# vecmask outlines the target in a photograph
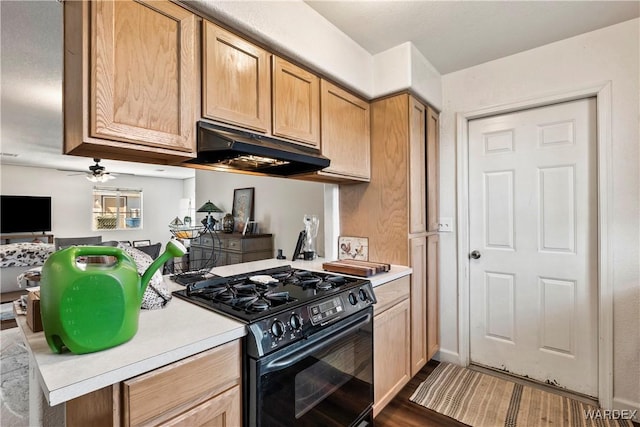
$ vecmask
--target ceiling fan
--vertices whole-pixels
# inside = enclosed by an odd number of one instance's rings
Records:
[[[105,167],[99,164],[102,159],[94,158],[95,165],[90,165],[88,169],[92,172],[87,174],[86,178],[92,182],[106,182],[110,180],[115,179],[115,175],[113,175],[106,171]]]
[[[88,166],[89,172],[68,171],[77,173],[69,174],[69,176],[75,175],[79,175],[84,174],[89,181],[96,183],[103,183],[111,180],[116,178],[116,175],[106,171],[106,167],[98,163],[102,160],[98,158],[94,158],[93,160],[95,164]]]

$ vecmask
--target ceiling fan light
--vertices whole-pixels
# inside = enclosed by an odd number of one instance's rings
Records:
[[[96,183],[103,183],[116,178],[112,176],[107,174],[103,174],[101,175],[95,175],[87,176],[86,178],[90,181]]]

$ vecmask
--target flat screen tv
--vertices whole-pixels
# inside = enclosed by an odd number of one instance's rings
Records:
[[[2,234],[27,232],[46,232],[52,230],[51,222],[51,197],[43,196],[30,196],[0,195],[0,231]]]

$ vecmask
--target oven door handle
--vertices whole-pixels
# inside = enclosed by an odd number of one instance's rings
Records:
[[[302,360],[319,349],[325,347],[346,336],[372,321],[372,316],[369,312],[353,320],[337,331],[333,332],[330,338],[316,342],[300,349],[293,354],[268,362],[265,367],[266,371],[280,370],[288,367]]]

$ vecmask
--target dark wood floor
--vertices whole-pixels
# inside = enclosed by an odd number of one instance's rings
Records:
[[[436,360],[431,360],[425,366],[378,415],[375,419],[375,427],[449,427],[453,426],[460,427],[465,427],[466,425],[422,406],[414,403],[409,400],[410,397],[416,389],[439,364]],[[633,421],[633,427],[640,427],[639,423]]]
[[[416,388],[420,385],[439,363],[439,362],[432,360],[415,376],[411,380],[401,391],[378,415],[375,419],[375,427],[433,427],[468,426],[466,425],[408,400]]]

